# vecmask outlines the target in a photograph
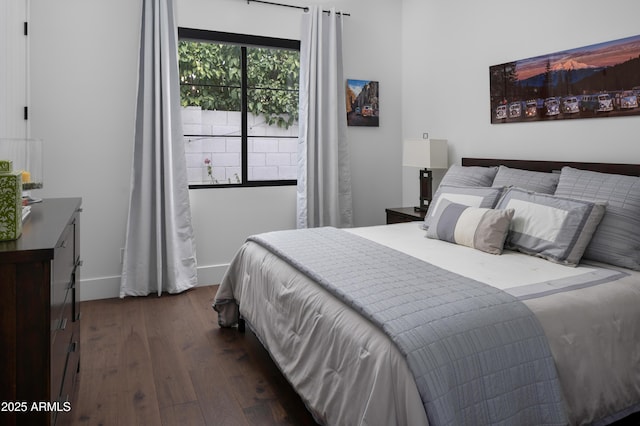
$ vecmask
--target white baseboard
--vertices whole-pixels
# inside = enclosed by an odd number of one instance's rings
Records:
[[[115,298],[119,298],[121,277],[119,276],[113,276],[111,277],[105,277],[85,279],[81,279],[79,284],[80,294],[80,300],[85,301],[101,299]],[[220,283],[229,265],[228,263],[221,265],[215,265],[198,267],[198,286],[204,286],[218,284]]]

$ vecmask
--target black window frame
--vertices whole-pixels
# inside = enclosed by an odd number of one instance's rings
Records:
[[[296,40],[216,31],[178,27],[178,40],[202,41],[216,43],[227,43],[240,45],[242,50],[241,63],[242,76],[241,83],[241,183],[229,184],[189,184],[189,189],[258,187],[269,186],[290,186],[297,185],[297,180],[248,180],[248,136],[247,79],[246,47],[253,47],[282,48],[300,51],[300,41]],[[187,137],[201,135],[183,135]]]

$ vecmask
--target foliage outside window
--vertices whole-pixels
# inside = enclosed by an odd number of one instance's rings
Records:
[[[299,43],[295,41],[253,37],[195,30],[181,29],[178,47],[182,106],[190,187],[221,185],[236,185],[295,184],[295,154],[297,143],[299,60]]]

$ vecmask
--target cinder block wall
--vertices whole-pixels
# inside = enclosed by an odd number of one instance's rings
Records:
[[[183,122],[183,131],[185,135],[185,147],[189,184],[212,183],[239,183],[241,173],[240,111],[204,111],[199,107],[185,107],[182,112]],[[248,165],[248,176],[250,180],[273,180],[296,179],[297,147],[298,128],[297,123],[287,129],[267,125],[263,117],[249,114]],[[212,167],[212,175],[208,176],[206,164],[207,159]]]

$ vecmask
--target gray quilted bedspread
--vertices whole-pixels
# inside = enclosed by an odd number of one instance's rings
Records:
[[[410,369],[414,376],[431,425],[562,425],[568,423],[553,359],[541,326],[530,310],[519,300],[503,291],[434,266],[405,254],[336,228],[316,228],[302,230],[273,232],[254,236],[248,239],[265,247],[317,282],[385,331],[406,357]]]

